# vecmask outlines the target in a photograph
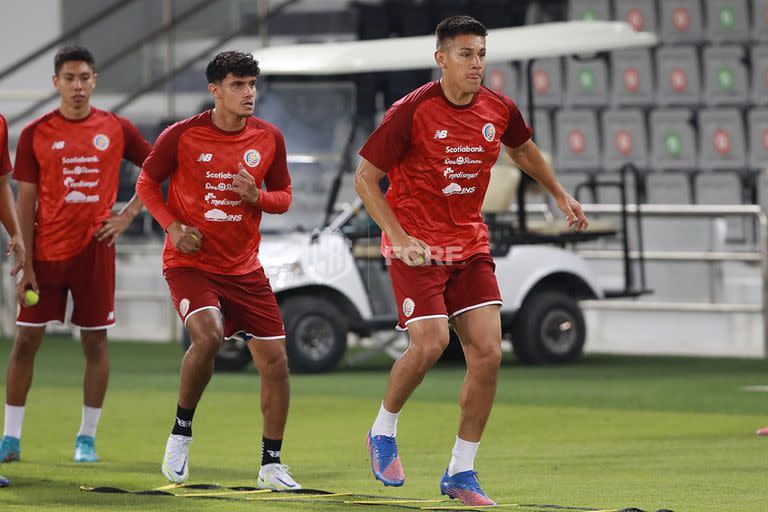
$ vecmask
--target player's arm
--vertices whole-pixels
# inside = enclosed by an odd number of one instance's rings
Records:
[[[264,178],[265,190],[260,189],[256,184],[254,178],[244,167],[242,163],[238,163],[239,171],[232,183],[234,191],[240,195],[243,200],[266,213],[275,214],[285,213],[289,208],[292,201],[291,181],[287,165],[287,158],[284,140],[279,130],[275,129],[273,133],[275,140],[275,152],[272,163]]]
[[[378,225],[388,236],[392,244],[395,256],[401,259],[410,266],[416,266],[424,264],[430,260],[430,253],[428,245],[422,241],[408,235],[399,222],[381,190],[380,182],[387,174],[363,157],[355,173],[354,181],[355,189],[362,200],[368,212]]]
[[[0,177],[0,220],[8,233],[10,238],[7,253],[8,256],[13,252],[17,261],[9,274],[14,277],[21,269],[26,259],[26,246],[24,242],[16,211],[14,197],[6,174]]]
[[[185,254],[193,253],[200,249],[203,237],[199,230],[195,227],[182,224],[171,211],[164,199],[161,188],[162,184],[171,174],[177,165],[177,151],[179,134],[172,127],[161,134],[152,150],[143,163],[142,170],[137,180],[136,187],[136,195],[153,217],[163,228],[169,237],[173,246]]]
[[[26,257],[23,264],[21,277],[17,282],[17,298],[20,304],[25,304],[26,300],[24,294],[27,289],[32,289],[39,293],[39,291],[33,266],[34,240],[36,210],[37,194],[37,184],[32,182],[18,181],[18,200],[17,204],[20,229],[24,245],[27,249]]]
[[[564,188],[559,182],[551,168],[532,139],[528,140],[517,147],[512,148],[505,146],[506,151],[515,163],[524,171],[544,187],[554,198],[558,206],[563,212],[569,225],[574,226],[579,232],[587,227],[588,223],[581,206]]]
[[[103,224],[95,234],[98,241],[108,240],[109,245],[114,244],[116,240],[129,226],[142,209],[142,203],[137,194],[134,194],[126,205],[117,213],[113,213],[111,217],[105,220]],[[143,137],[133,123],[126,119],[119,117],[118,119],[123,129],[125,143],[124,158],[141,167],[153,148]]]

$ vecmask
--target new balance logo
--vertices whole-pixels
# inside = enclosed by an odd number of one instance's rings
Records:
[[[448,134],[448,130],[436,130],[434,137],[434,139],[443,139],[447,138]]]
[[[51,148],[53,150],[60,150],[64,149],[65,143],[65,141],[54,141]]]
[[[212,160],[213,154],[211,153],[201,153],[196,161],[201,162],[209,162]]]

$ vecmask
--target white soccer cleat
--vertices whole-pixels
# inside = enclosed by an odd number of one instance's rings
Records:
[[[270,489],[282,491],[291,490],[297,490],[303,487],[293,479],[289,471],[288,466],[276,463],[268,464],[261,467],[258,475],[257,486],[262,489]]]
[[[189,470],[188,457],[190,446],[192,441],[192,437],[171,434],[168,439],[164,457],[161,468],[162,473],[170,482],[179,484],[185,482],[189,476]]]

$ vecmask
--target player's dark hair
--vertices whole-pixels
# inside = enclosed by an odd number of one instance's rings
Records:
[[[92,53],[85,47],[77,45],[62,47],[56,54],[54,58],[54,69],[56,76],[59,73],[65,62],[80,61],[87,63],[94,72],[95,70],[95,61]]]
[[[457,15],[445,18],[436,27],[437,46],[438,48],[448,40],[460,35],[470,34],[484,37],[487,36],[487,28],[480,22],[474,18],[464,15]]]
[[[226,51],[218,54],[210,61],[206,69],[206,77],[209,83],[221,82],[230,72],[235,77],[255,76],[259,75],[260,71],[257,60],[255,60],[252,54],[235,51]]]

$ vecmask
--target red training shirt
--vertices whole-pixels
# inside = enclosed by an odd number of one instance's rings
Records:
[[[276,127],[258,118],[249,117],[243,130],[231,132],[222,130],[214,124],[210,110],[170,126],[160,135],[152,152],[145,162],[136,187],[139,197],[158,223],[165,229],[175,220],[199,229],[203,237],[200,251],[187,255],[175,248],[167,236],[163,253],[163,268],[191,267],[218,274],[244,275],[260,268],[258,253],[261,236],[259,229],[262,212],[281,213],[287,211],[291,201],[291,184],[288,172],[284,139]],[[261,190],[257,204],[246,203],[232,188],[233,177],[239,172],[238,162],[253,176],[258,187],[265,183],[267,190]],[[170,176],[167,205],[163,199],[160,186]]]
[[[35,225],[34,260],[53,261],[67,259],[81,252],[90,242],[95,233],[109,217],[117,196],[120,166],[123,157],[140,167],[152,148],[131,122],[110,112],[92,108],[89,116],[79,120],[71,120],[64,117],[58,109],[42,116],[25,127],[21,134],[17,148],[14,175],[15,180],[37,184],[38,199]]]
[[[387,112],[380,125],[371,135],[360,151],[361,156],[388,175],[390,186],[386,194],[387,200],[406,233],[425,242],[430,246],[433,259],[440,261],[462,260],[478,253],[489,253],[488,230],[481,217],[481,208],[490,177],[490,170],[497,160],[501,144],[514,148],[524,144],[532,135],[513,101],[482,86],[468,105],[460,106],[449,103],[438,80],[426,84],[397,101]],[[382,238],[382,252],[386,258],[391,254],[391,243],[385,233]]]
[[[4,117],[0,114],[0,176],[7,175],[12,169],[8,147],[8,130],[7,123]]]

